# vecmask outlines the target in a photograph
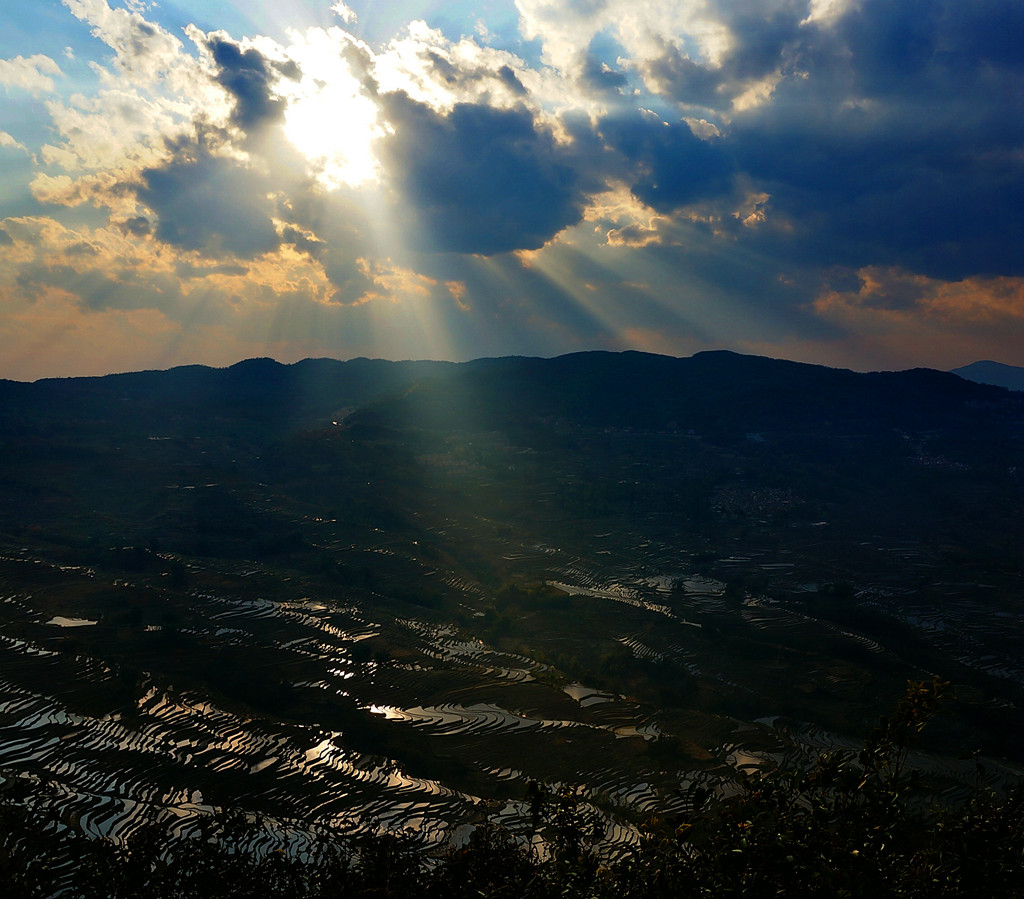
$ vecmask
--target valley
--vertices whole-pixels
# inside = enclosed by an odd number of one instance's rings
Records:
[[[266,837],[294,847],[320,826],[343,832],[408,831],[437,847],[490,820],[529,840],[533,833],[531,795],[571,789],[601,817],[606,851],[620,854],[635,843],[645,818],[685,813],[698,786],[727,794],[751,772],[831,748],[856,748],[912,680],[948,679],[956,694],[912,757],[934,799],[956,799],[975,787],[977,751],[993,787],[1019,780],[1024,647],[1020,533],[1022,400],[1007,391],[906,372],[873,398],[870,378],[743,357],[667,361],[638,354],[587,354],[556,360],[486,360],[457,367],[396,369],[356,384],[342,363],[290,366],[254,361],[226,371],[149,373],[90,381],[5,385],[1,493],[6,513],[0,538],[0,765],[5,777],[33,777],[92,834],[120,839],[153,819],[184,834],[210,809],[231,806],[262,814],[274,825]]]

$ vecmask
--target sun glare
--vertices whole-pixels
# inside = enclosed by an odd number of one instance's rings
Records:
[[[375,103],[366,95],[341,51],[344,47],[328,32],[315,29],[297,38],[297,43],[291,48],[302,69],[303,77],[292,93],[285,117],[284,131],[289,140],[306,158],[325,187],[355,186],[378,180],[379,165],[374,150],[374,142],[385,133]]]

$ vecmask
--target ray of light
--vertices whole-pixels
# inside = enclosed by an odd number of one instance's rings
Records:
[[[659,260],[639,263],[635,254],[585,241],[558,243],[525,258],[529,270],[552,285],[575,305],[577,316],[586,316],[592,323],[592,336],[607,349],[632,349],[635,335],[646,333],[661,335],[657,342],[660,351],[669,350],[675,337],[682,351],[691,351],[694,346],[716,343],[716,333],[705,326],[703,318],[687,298],[690,291],[685,272],[680,268],[671,269]],[[670,301],[664,297],[664,281],[677,285]]]
[[[572,292],[549,275],[544,267],[537,265],[524,266],[520,258],[510,255],[478,257],[474,260],[483,291],[495,291],[500,298],[491,311],[490,328],[500,328],[504,345],[512,334],[518,334],[523,345],[533,347],[545,354],[554,355],[569,348],[582,349],[581,336],[606,335],[603,323],[575,298]]]

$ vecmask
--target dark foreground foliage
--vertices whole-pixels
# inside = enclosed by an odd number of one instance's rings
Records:
[[[12,778],[0,790],[0,888],[7,899],[60,895],[114,899],[133,897],[355,897],[545,899],[552,897],[824,896],[833,897],[1024,897],[1024,790],[1020,785],[1001,797],[980,788],[959,808],[928,809],[914,773],[907,768],[907,751],[942,699],[945,684],[912,684],[892,715],[882,720],[859,753],[823,753],[811,763],[752,776],[735,795],[724,797],[694,789],[691,812],[677,820],[647,822],[637,847],[625,860],[606,862],[597,850],[599,819],[570,792],[546,798],[534,791],[534,824],[543,838],[542,850],[495,825],[478,826],[465,845],[430,855],[412,837],[383,834],[347,838],[325,832],[299,853],[261,850],[264,823],[236,811],[206,817],[189,838],[172,838],[164,825],[144,825],[122,844],[87,838],[74,819],[41,808],[38,789]]]

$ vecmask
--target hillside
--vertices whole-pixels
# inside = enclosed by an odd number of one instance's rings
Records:
[[[976,781],[975,763],[958,759],[965,747],[982,753],[992,786],[1020,775],[1024,695],[1020,468],[1024,396],[931,370],[865,374],[718,352],[680,359],[634,353],[491,359],[463,363],[308,360],[291,366],[255,359],[232,366],[0,385],[0,660],[7,700],[0,710],[0,768],[49,779],[89,832],[122,838],[147,821],[175,821],[230,804],[303,827],[413,829],[437,843],[485,813],[521,837],[530,829],[530,785],[572,785],[615,852],[636,844],[644,816],[681,814],[691,786],[725,794],[751,770],[768,770],[795,754],[860,745],[880,711],[903,696],[906,681],[943,677],[956,692],[911,761],[938,802],[962,797]]]

